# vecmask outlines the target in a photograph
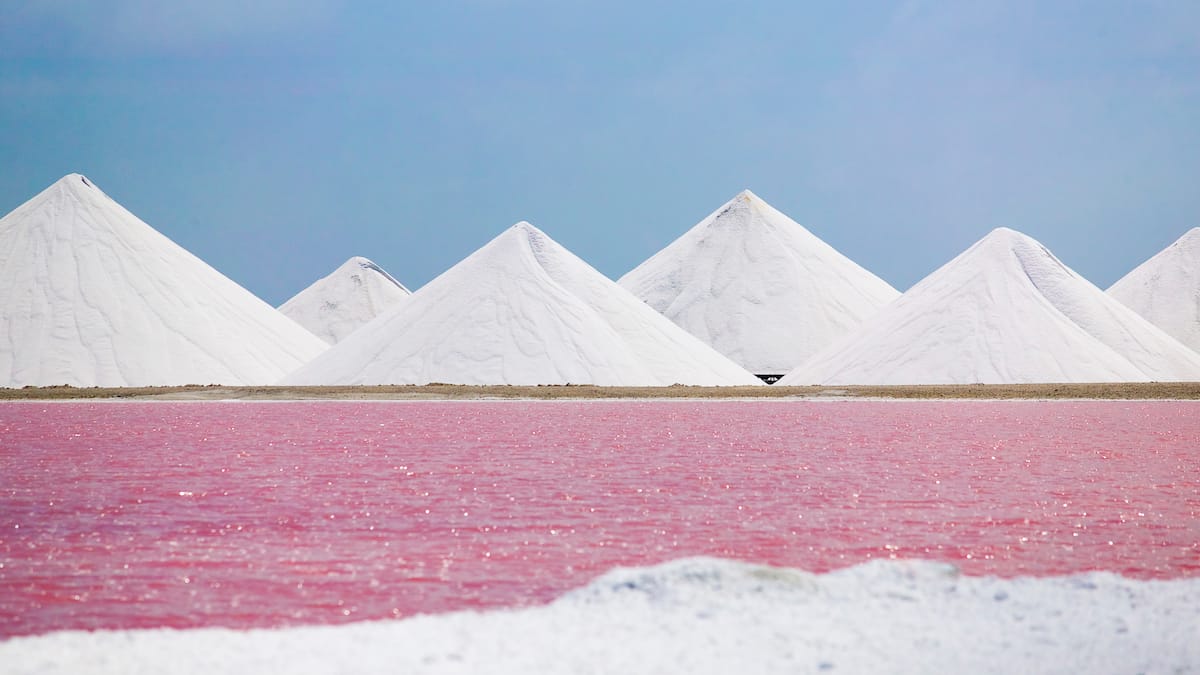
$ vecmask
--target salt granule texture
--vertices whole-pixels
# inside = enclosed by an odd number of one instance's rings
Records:
[[[1141,581],[1103,572],[1049,578],[966,577],[948,564],[914,560],[880,560],[824,574],[705,558],[687,558],[647,568],[617,569],[545,606],[480,613],[465,612],[343,625],[245,631],[222,629],[63,632],[0,641],[0,660],[6,672],[75,675],[139,672],[184,675],[216,673],[531,673],[1073,673],[1105,674],[1194,672],[1200,668],[1200,579]]]

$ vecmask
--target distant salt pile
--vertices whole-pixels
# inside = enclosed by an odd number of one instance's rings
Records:
[[[378,265],[363,257],[352,257],[331,274],[315,282],[280,306],[279,310],[330,344],[335,344],[355,330],[407,298],[412,293]]]
[[[1193,350],[1200,351],[1200,228],[1194,228],[1171,245],[1136,268],[1109,288],[1109,294]]]
[[[782,378],[780,384],[942,384],[1063,382],[1163,381],[1200,380],[1200,357],[1065,266],[1037,241],[1013,230],[998,228],[908,291],[853,334]]]
[[[321,352],[327,346],[307,331],[134,216],[79,174],[66,176],[0,220],[0,386],[17,387],[29,385],[124,386],[199,384],[270,384]]]
[[[618,283],[683,328],[755,374],[784,374],[856,327],[900,294],[895,289],[845,256],[746,189],[665,248],[622,277]]]
[[[700,385],[738,385],[759,383],[751,374],[686,333],[528,223],[522,221],[414,293],[408,300],[366,325],[284,380],[287,384],[423,384],[433,382],[464,384],[532,384],[667,385],[678,383]]]

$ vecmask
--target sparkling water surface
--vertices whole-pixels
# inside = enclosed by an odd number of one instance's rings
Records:
[[[824,571],[884,556],[952,561],[969,575],[1047,575],[1102,569],[1140,578],[1200,576],[1200,404],[1192,402],[1003,402],[761,401],[16,403],[0,404],[0,637],[65,629],[216,626],[253,627],[339,622],[544,602],[618,565],[645,565],[685,556],[710,555]]]

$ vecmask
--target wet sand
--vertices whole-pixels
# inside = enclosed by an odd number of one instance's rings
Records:
[[[726,398],[746,399],[767,398],[862,398],[931,399],[1200,399],[1200,382],[1172,383],[1023,384],[1019,385],[912,385],[902,386],[706,387],[677,385],[668,387],[607,387],[588,385],[513,386],[418,385],[344,386],[250,386],[246,387],[203,385],[123,388],[29,387],[17,389],[0,388],[0,400],[60,400],[83,399],[169,400],[430,400],[535,399],[601,399]]]

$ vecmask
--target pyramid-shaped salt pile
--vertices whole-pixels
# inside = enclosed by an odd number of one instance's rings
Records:
[[[280,311],[330,344],[335,344],[352,332],[408,297],[410,291],[375,263],[363,257],[352,257],[331,274],[315,282],[279,307]]]
[[[270,384],[321,352],[325,343],[128,212],[80,174],[66,176],[0,220],[0,386],[17,387],[29,385],[120,386],[195,384]]]
[[[433,382],[464,384],[534,384],[667,385],[675,383],[706,385],[758,384],[752,375],[686,333],[528,223],[522,221],[414,293],[408,300],[366,325],[284,380],[287,384],[421,384]]]
[[[1200,377],[1200,357],[1066,267],[1037,241],[1016,231],[999,228],[913,287],[851,335],[787,375],[779,384],[938,384],[1195,380]]]
[[[620,284],[671,320],[750,371],[760,374],[784,374],[856,327],[899,295],[895,289],[840,253],[747,189],[619,280]]]
[[[1194,228],[1171,245],[1136,268],[1109,288],[1109,294],[1193,350],[1200,351],[1200,228]]]

